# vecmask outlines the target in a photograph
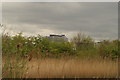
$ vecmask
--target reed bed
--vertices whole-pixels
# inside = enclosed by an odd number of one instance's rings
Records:
[[[106,60],[102,60],[98,59],[100,60],[88,59],[55,59],[47,58],[45,59],[34,59],[29,62],[28,61],[27,67],[28,65],[28,70],[25,77],[28,78],[115,78],[117,77],[118,67],[117,61]]]

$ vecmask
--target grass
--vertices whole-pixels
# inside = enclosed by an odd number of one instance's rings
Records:
[[[41,58],[37,59],[35,58],[33,59],[26,64],[28,69],[26,70],[28,71],[25,71],[22,69],[25,75],[23,76],[22,74],[22,77],[27,78],[95,78],[93,77],[98,78],[115,78],[117,77],[118,67],[117,69],[118,65],[117,67],[117,61],[112,61],[108,59],[105,60],[101,59],[83,59],[67,58],[59,58],[61,59],[53,58]]]
[[[27,60],[25,59],[20,58],[22,57],[16,56],[17,57],[11,56],[5,56],[1,59],[3,59],[2,62],[2,77],[5,78],[24,78],[22,77],[26,74],[27,68],[27,64],[26,66]]]
[[[117,77],[118,67],[118,62],[116,58],[116,60],[108,59],[109,58],[103,59],[99,57],[87,57],[69,56],[65,56],[57,58],[49,57],[44,58],[39,56],[40,57],[36,57],[34,56],[31,61],[28,61],[28,58],[24,58],[19,56],[20,55],[9,55],[11,56],[5,55],[7,56],[3,56],[3,78],[95,78],[115,78]]]

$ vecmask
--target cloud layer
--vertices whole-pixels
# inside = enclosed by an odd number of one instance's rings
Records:
[[[55,34],[66,34],[68,38],[70,38],[74,36],[77,32],[82,32],[93,37],[94,38],[99,40],[104,39],[114,39],[118,37],[118,4],[114,2],[100,2],[102,3],[94,2],[84,2],[86,3],[80,2],[75,3],[71,2],[58,3],[50,2],[52,3],[43,2],[39,3],[41,2],[11,2],[7,3],[3,3],[3,23],[6,24],[7,28],[6,32],[7,31],[13,33],[22,31],[23,32],[27,35],[31,35],[40,34],[46,36],[44,35]]]

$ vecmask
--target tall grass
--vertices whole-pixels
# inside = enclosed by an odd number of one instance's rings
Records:
[[[17,58],[11,57],[13,58],[9,59],[11,63],[5,62],[6,59],[4,57],[3,64],[3,78],[117,78],[118,74],[118,67],[117,60],[114,61],[109,59],[104,59],[104,60],[100,58],[95,59],[85,58],[80,59],[80,58],[71,57],[57,58],[38,58],[40,59],[35,58],[28,62],[28,60],[25,65],[24,62],[27,59],[22,59],[17,62],[16,59]]]
[[[84,59],[70,59],[72,58],[64,59],[66,58],[59,59],[48,58],[44,59],[34,59],[28,63],[28,70],[26,76],[23,77],[30,78],[116,78],[117,76],[117,71],[118,71],[117,69],[118,65],[117,67],[117,62],[109,60],[99,60],[101,59],[97,60],[91,59],[92,60]]]
[[[26,59],[22,59],[22,58],[18,56],[14,56],[8,55],[3,57],[3,61],[2,64],[3,62],[2,67],[2,77],[5,78],[23,78],[26,73],[27,69],[28,69],[27,66],[27,60]]]

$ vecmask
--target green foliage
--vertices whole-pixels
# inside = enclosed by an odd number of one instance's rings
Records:
[[[60,54],[67,53],[69,53],[69,55],[74,55],[75,53],[74,49],[73,51],[73,47],[72,43],[63,41],[58,42],[54,41],[52,41],[47,38],[41,37],[39,34],[37,37],[33,36],[29,37],[24,37],[23,38],[22,33],[20,33],[17,35],[12,37],[7,35],[8,34],[4,35],[3,34],[2,42],[3,40],[2,44],[3,48],[2,49],[4,54],[20,54],[20,56],[24,57],[28,55],[28,53],[29,53],[34,50],[35,51],[36,51],[38,52],[34,54],[37,54],[38,53],[42,55],[42,56],[46,56],[46,52],[50,53],[48,54],[55,56],[53,55],[60,56]]]
[[[112,58],[113,59],[118,57],[118,42],[120,41],[116,40],[112,41],[107,40],[103,40],[99,45],[98,48],[99,46],[98,50],[99,48],[99,53],[103,58],[108,57]]]
[[[72,42],[60,41],[52,41],[47,38],[43,37],[39,35],[38,36],[24,37],[23,38],[22,33],[19,33],[19,34],[12,37],[7,34],[3,35],[2,42],[2,47],[3,55],[8,54],[13,54],[11,55],[18,54],[22,57],[24,57],[28,56],[30,52],[34,51],[34,55],[40,55],[44,57],[48,56],[59,57],[65,54],[70,55],[87,56],[96,56],[101,55],[99,56],[106,57],[113,58],[113,59],[118,57],[119,53],[118,55],[118,43],[120,43],[119,40],[108,41],[106,40],[103,41],[97,45],[95,45],[95,43],[93,39],[89,36],[87,36],[83,34],[79,33],[75,36],[73,38],[71,41]]]
[[[71,55],[75,53],[73,49],[73,47],[71,43],[67,42],[51,42],[50,45],[50,49],[49,47],[50,52],[54,54],[55,53],[59,54],[60,53],[64,54],[65,53],[69,53]]]

